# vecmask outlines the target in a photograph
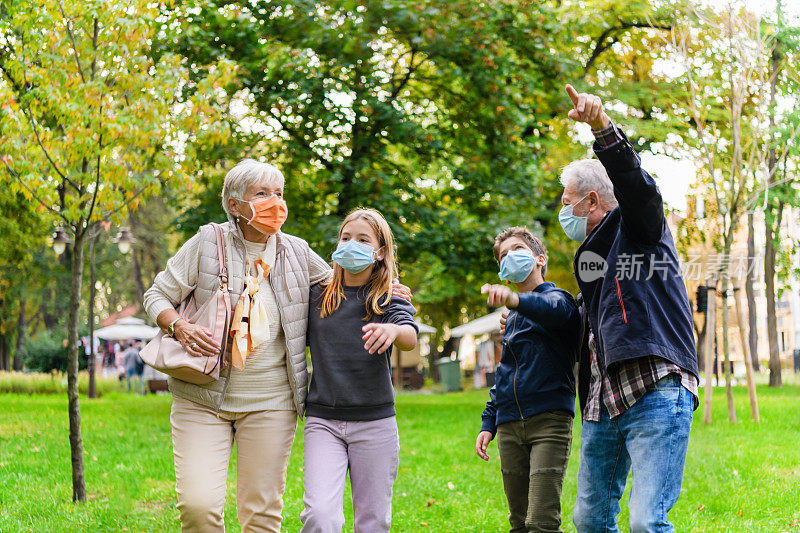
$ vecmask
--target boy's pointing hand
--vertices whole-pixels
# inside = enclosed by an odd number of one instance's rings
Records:
[[[487,305],[494,307],[500,307],[505,306],[511,308],[516,308],[519,303],[519,297],[517,293],[506,286],[497,284],[484,284],[481,289],[481,294],[487,294]]]

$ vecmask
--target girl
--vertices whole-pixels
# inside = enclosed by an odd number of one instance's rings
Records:
[[[332,257],[335,262],[333,280],[311,286],[308,332],[313,371],[306,407],[307,418],[304,433],[304,510],[301,515],[304,532],[340,532],[344,524],[343,496],[346,474],[350,472],[355,532],[388,532],[390,528],[392,488],[397,475],[399,446],[390,369],[391,348],[394,343],[400,350],[411,350],[416,344],[418,328],[413,319],[416,310],[406,301],[389,294],[391,280],[397,275],[392,234],[388,224],[377,210],[361,208],[349,213],[340,228],[338,246]]]

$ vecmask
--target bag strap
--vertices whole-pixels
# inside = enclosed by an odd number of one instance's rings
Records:
[[[221,288],[227,292],[228,290],[228,275],[224,237],[222,228],[219,224],[211,223],[211,225],[214,230],[216,235],[216,239],[218,255],[219,275]]]

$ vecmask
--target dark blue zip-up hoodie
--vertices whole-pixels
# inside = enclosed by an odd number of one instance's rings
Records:
[[[519,294],[519,306],[509,312],[504,336],[502,356],[496,372],[496,384],[490,389],[490,398],[482,415],[481,431],[489,431],[494,435],[499,424],[524,419],[546,411],[563,410],[574,414],[575,396],[575,384],[573,368],[577,358],[580,339],[580,316],[574,299],[567,291],[557,288],[552,282],[545,282],[536,287],[533,291]]]
[[[640,165],[640,159],[623,133],[623,139],[613,146],[603,149],[595,142],[595,153],[604,166],[613,185],[618,207],[610,211],[579,247],[574,260],[575,271],[591,329],[595,333],[598,362],[603,369],[620,361],[650,356],[659,356],[698,376],[698,368],[694,341],[691,310],[673,239],[665,218],[662,197],[654,180]],[[589,368],[588,349],[583,348],[581,358],[580,388],[582,406],[588,389]],[[604,261],[606,266],[604,273],[599,267]]]

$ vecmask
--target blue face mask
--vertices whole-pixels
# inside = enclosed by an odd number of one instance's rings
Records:
[[[343,268],[352,274],[356,274],[362,271],[375,262],[374,255],[375,250],[370,245],[352,240],[339,242],[336,250],[332,255],[332,259]]]
[[[588,193],[579,201],[571,205],[563,206],[559,213],[559,221],[566,235],[571,239],[575,241],[581,242],[587,237],[587,228],[588,216],[580,217],[573,214],[574,206],[582,202],[588,195]]]
[[[520,283],[527,279],[532,271],[536,261],[532,253],[527,250],[515,250],[510,252],[501,260],[499,277],[503,280]]]

